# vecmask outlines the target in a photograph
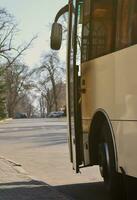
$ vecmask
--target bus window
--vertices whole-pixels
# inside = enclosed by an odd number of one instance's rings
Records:
[[[137,44],[137,1],[135,0],[120,0],[119,2],[118,0],[117,17],[117,24],[116,41],[116,50],[122,49],[134,44]]]
[[[83,62],[87,60],[88,60],[88,54],[89,44],[89,40],[90,24],[90,10],[91,12],[90,7],[90,0],[86,0],[88,1],[84,1],[83,10],[83,24],[82,39],[82,60]]]
[[[114,1],[112,0],[94,0],[92,4],[92,9],[91,26],[90,45],[91,43],[90,52],[90,58],[95,58],[112,52],[113,50],[114,52],[114,42],[115,44],[114,37],[114,28],[115,20],[114,16],[115,10]]]

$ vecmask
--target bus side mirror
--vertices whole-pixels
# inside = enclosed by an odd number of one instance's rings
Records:
[[[52,25],[50,43],[51,48],[54,50],[59,50],[61,46],[62,40],[62,25],[56,22],[55,21]]]

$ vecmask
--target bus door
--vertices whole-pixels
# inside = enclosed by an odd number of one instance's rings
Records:
[[[79,1],[74,0],[76,1],[70,1],[69,4],[69,25],[68,30],[69,28],[68,35],[68,43],[67,64],[67,89],[68,103],[67,101],[68,106],[68,110],[69,130],[69,145],[71,162],[73,163],[73,169],[75,169],[77,173],[78,171],[79,173],[79,167],[82,163],[83,158],[82,141],[82,129],[81,124],[80,93],[80,73],[79,75],[80,52],[78,51],[79,41],[77,35],[78,31],[77,28],[78,16],[77,18],[78,3]]]

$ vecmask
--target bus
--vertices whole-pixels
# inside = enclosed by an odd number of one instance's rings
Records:
[[[119,195],[121,199],[128,195],[128,190],[134,191],[137,187],[137,0],[69,0],[68,4],[59,10],[56,15],[55,20],[52,26],[51,37],[51,48],[55,50],[59,50],[61,46],[62,36],[62,26],[59,22],[60,17],[66,12],[68,12],[67,63],[67,103],[69,138],[70,159],[76,172],[79,172],[81,168],[98,165],[105,184],[108,190],[115,195],[120,188]]]

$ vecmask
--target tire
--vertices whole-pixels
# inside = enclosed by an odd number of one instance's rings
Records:
[[[98,155],[99,161],[98,159],[101,174],[104,180],[104,182],[105,186],[111,197],[111,199],[119,200],[117,199],[123,200],[122,179],[118,174],[116,171],[116,162],[113,142],[109,125],[106,123],[104,123],[101,128],[101,136],[99,141],[99,145],[98,147],[99,151]]]

